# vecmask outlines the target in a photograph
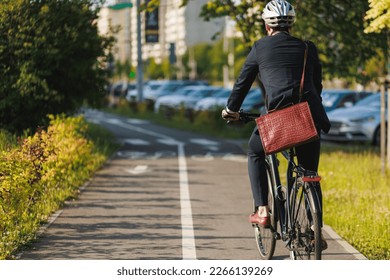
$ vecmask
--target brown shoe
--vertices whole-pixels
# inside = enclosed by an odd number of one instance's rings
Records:
[[[252,214],[249,217],[249,222],[253,224],[256,224],[262,227],[269,228],[270,226],[270,218],[269,216],[261,217],[259,216],[257,212]]]

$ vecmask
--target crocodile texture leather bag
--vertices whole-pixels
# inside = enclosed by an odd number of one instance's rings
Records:
[[[285,108],[269,112],[265,115],[258,117],[256,121],[265,154],[270,154],[275,153],[306,143],[313,141],[319,138],[318,133],[314,124],[308,103],[306,102],[300,102]],[[299,100],[301,100],[303,88],[304,77],[307,55],[307,43],[304,58],[304,63],[299,95]]]

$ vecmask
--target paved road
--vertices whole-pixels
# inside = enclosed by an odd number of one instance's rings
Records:
[[[20,259],[72,259],[76,260],[87,259],[143,260],[152,259],[164,260],[193,259],[211,260],[215,259],[234,260],[254,260],[259,258],[254,239],[253,230],[247,219],[252,207],[251,196],[246,166],[246,157],[240,146],[235,143],[162,127],[153,124],[146,121],[120,118],[96,111],[87,111],[86,116],[89,120],[102,125],[113,131],[123,145],[120,149],[91,180],[82,190],[79,199],[70,202],[53,216],[49,224],[43,229],[39,239],[27,250],[20,255]],[[365,259],[362,255],[339,237],[331,228],[326,226],[324,234],[328,241],[329,247],[324,253],[323,258],[332,260],[349,259]],[[288,252],[279,240],[274,259],[288,259]]]

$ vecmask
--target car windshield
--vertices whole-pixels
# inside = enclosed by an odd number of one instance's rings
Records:
[[[153,90],[155,90],[161,87],[163,85],[159,84],[148,84],[147,87]]]
[[[228,89],[221,89],[223,90],[219,91],[215,94],[215,97],[228,97],[230,94],[230,90]]]
[[[199,89],[201,90],[196,90],[190,93],[189,96],[194,97],[206,97],[210,95],[213,91],[214,90],[208,89]]]
[[[166,84],[161,87],[162,90],[175,90],[180,87],[180,84],[174,83],[168,83],[170,84]]]
[[[339,97],[339,95],[335,93],[325,92],[324,92],[321,94],[322,98],[322,102],[324,107],[333,107],[334,103],[335,104]]]
[[[381,104],[381,101],[380,94],[373,94],[363,99],[355,104],[355,106],[367,106],[380,108]],[[387,102],[387,95],[386,97],[386,104]]]
[[[193,95],[194,92],[196,92],[196,89],[190,88],[186,89],[183,90],[179,92],[181,93],[178,93],[178,95],[183,96],[188,96]]]

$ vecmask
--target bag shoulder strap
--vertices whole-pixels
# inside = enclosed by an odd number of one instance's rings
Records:
[[[305,71],[307,58],[308,48],[308,44],[305,42],[304,41],[305,45],[305,49],[304,58],[303,69],[300,83],[299,98],[299,102],[300,102],[302,97],[304,84]]]

